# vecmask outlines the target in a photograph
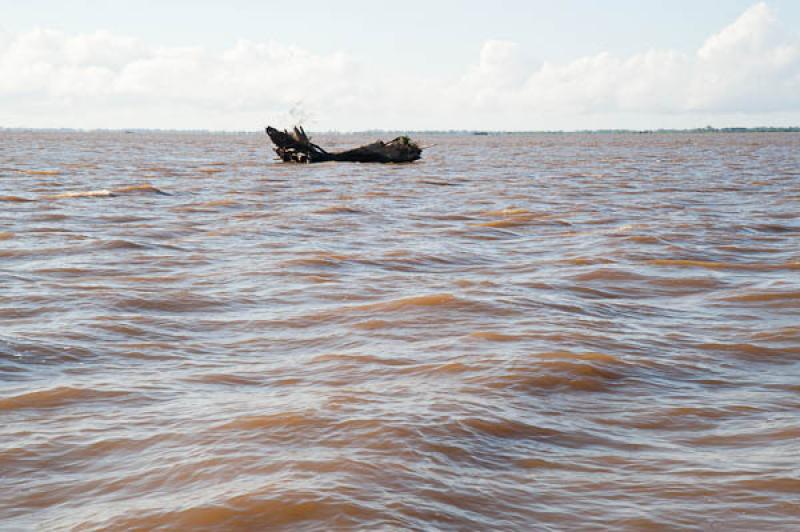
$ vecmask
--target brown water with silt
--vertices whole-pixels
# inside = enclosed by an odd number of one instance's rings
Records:
[[[423,161],[409,165],[326,164],[294,166],[275,163],[264,135],[34,132],[3,132],[0,136],[0,517],[3,529],[92,530],[345,530],[349,529],[534,530],[648,529],[797,530],[800,519],[800,134],[429,136]],[[375,139],[369,137],[319,136],[321,145],[344,147]]]

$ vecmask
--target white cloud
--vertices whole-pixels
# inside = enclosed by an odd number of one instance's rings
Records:
[[[708,39],[696,54],[695,67],[688,102],[690,108],[717,110],[741,110],[754,112],[768,110],[798,109],[800,105],[800,41],[786,33],[765,3],[759,3],[746,11],[733,23]]]
[[[240,41],[221,53],[200,48],[156,47],[140,40],[101,31],[92,34],[70,35],[44,28],[26,33],[0,35],[0,126],[157,127],[227,129],[256,129],[268,121],[286,125],[300,115],[313,117],[312,127],[351,129],[376,127],[423,128],[489,128],[514,129],[696,125],[710,120],[773,121],[778,116],[800,118],[800,39],[786,32],[766,3],[758,3],[709,39],[694,53],[652,49],[625,58],[603,53],[561,64],[533,62],[517,43],[493,40],[485,42],[474,66],[465,66],[463,76],[455,80],[424,79],[379,65],[367,65],[343,53],[321,54],[274,42]]]

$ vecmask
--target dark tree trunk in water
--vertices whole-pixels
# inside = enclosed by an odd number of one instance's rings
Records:
[[[420,159],[422,150],[417,144],[405,136],[398,137],[387,143],[379,141],[346,151],[332,153],[311,142],[302,127],[294,127],[293,132],[281,131],[271,127],[267,127],[266,132],[275,146],[275,151],[284,162],[312,163],[330,161],[357,162],[396,163],[410,162]]]

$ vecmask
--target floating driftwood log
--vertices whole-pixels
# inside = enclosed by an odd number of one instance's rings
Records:
[[[329,152],[312,142],[302,127],[296,126],[292,132],[283,131],[270,127],[266,127],[266,132],[275,146],[274,150],[284,162],[313,163],[331,161],[378,163],[403,163],[410,162],[420,159],[422,149],[407,136],[400,136],[387,143],[379,141],[356,148],[341,152]]]

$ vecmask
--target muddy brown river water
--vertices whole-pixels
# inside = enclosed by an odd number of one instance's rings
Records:
[[[325,164],[296,166],[274,163],[265,135],[0,131],[0,528],[4,530],[609,530],[800,530],[800,134],[422,136],[424,160],[410,165]],[[314,140],[330,148],[358,145],[374,137],[321,135]]]

